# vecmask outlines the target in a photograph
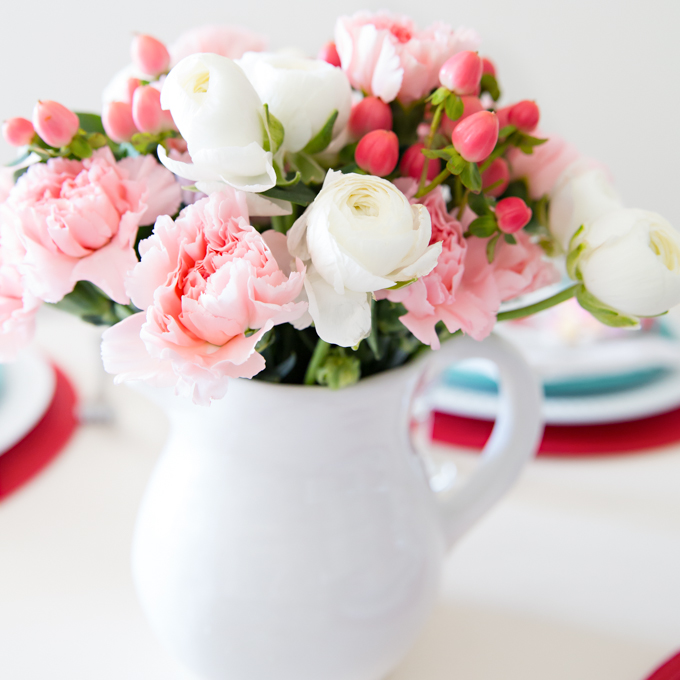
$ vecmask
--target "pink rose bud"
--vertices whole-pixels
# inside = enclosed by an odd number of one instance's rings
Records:
[[[399,155],[399,143],[396,135],[393,131],[379,130],[374,130],[365,135],[359,142],[355,151],[355,161],[360,168],[373,175],[382,176],[387,176],[395,169]]]
[[[481,175],[482,181],[482,188],[489,196],[497,197],[503,194],[509,183],[510,175],[508,163],[505,159],[497,157]],[[497,185],[493,189],[486,191],[491,185]]]
[[[78,116],[63,105],[53,101],[39,101],[34,108],[33,115],[33,126],[42,140],[50,146],[57,148],[68,145],[79,130],[80,125]]]
[[[28,145],[34,137],[35,133],[33,125],[29,120],[21,117],[14,117],[4,122],[2,128],[2,133],[4,138],[7,143],[13,146],[21,146]]]
[[[132,102],[132,117],[135,124],[139,131],[154,134],[158,133],[163,129],[165,120],[161,106],[159,90],[149,85],[139,87],[135,90]]]
[[[483,70],[483,74],[489,74],[495,77],[496,75],[496,70],[495,66],[492,61],[487,58],[482,58]]]
[[[153,76],[157,76],[167,71],[170,63],[170,56],[168,51],[164,44],[151,36],[142,34],[134,36],[131,47],[131,55],[133,64],[144,73]]]
[[[508,114],[508,123],[515,126],[519,130],[526,133],[532,132],[538,125],[540,117],[540,113],[539,108],[534,101],[524,100],[510,107]]]
[[[495,213],[499,228],[502,232],[511,234],[519,231],[528,224],[532,216],[532,211],[521,198],[515,197],[509,197],[498,202],[495,209]]]
[[[455,54],[446,61],[441,68],[439,74],[440,84],[458,95],[468,95],[477,93],[483,69],[483,64],[481,59],[476,52],[468,51],[465,51]]]
[[[330,64],[336,67],[340,67],[341,63],[336,47],[335,43],[331,41],[325,44],[321,49],[318,54],[317,58]]]
[[[387,104],[377,97],[367,96],[352,108],[348,124],[350,133],[355,137],[360,138],[372,131],[377,130],[391,130],[393,121],[392,112],[388,104]]]
[[[425,161],[427,160],[421,151],[425,146],[423,142],[418,142],[407,149],[402,158],[400,165],[400,171],[405,176],[420,180]],[[441,164],[439,159],[432,159],[428,161],[427,180],[429,181],[438,175],[441,170]]]
[[[464,107],[462,116],[455,121],[450,119],[444,114],[442,118],[442,132],[447,136],[451,136],[457,124],[474,113],[485,110],[480,100],[477,96],[462,96],[461,98]]]
[[[131,104],[123,102],[110,102],[104,106],[102,117],[102,122],[107,135],[115,142],[120,143],[129,141],[138,130],[134,122],[132,115],[132,108]]]
[[[453,146],[464,159],[470,162],[480,162],[489,156],[495,147],[498,137],[499,125],[497,116],[493,112],[481,111],[470,116],[457,125],[452,135]]]

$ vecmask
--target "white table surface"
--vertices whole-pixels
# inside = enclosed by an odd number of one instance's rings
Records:
[[[643,454],[592,460],[539,460],[532,462],[513,491],[460,542],[446,561],[440,603],[421,636],[390,680],[642,680],[659,662],[680,648],[680,445]],[[98,367],[96,331],[51,311],[40,318],[39,342],[72,377],[82,397],[90,401],[100,393],[114,407],[114,422],[80,427],[63,453],[35,479],[0,504],[0,677],[4,680],[191,680],[194,676],[179,666],[153,637],[137,603],[130,578],[129,551],[134,520],[142,492],[162,446],[167,427],[162,412],[125,387],[113,387]],[[437,446],[433,452],[465,463],[470,455]]]

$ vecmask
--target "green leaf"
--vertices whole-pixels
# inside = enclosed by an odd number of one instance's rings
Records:
[[[404,281],[397,282],[395,285],[387,289],[388,290],[398,290],[405,287],[410,285],[419,279],[416,277],[411,279]]]
[[[378,332],[378,327],[377,304],[375,300],[371,300],[371,332],[366,340],[376,360],[380,361],[383,353],[380,346]]]
[[[6,167],[13,167],[22,163],[27,160],[29,156],[33,153],[29,148],[24,153],[9,163],[6,164]]]
[[[62,300],[54,304],[54,307],[75,315],[90,323],[97,325],[112,325],[138,311],[135,307],[116,304],[96,286],[86,281],[78,281],[75,286],[73,291],[65,296]]]
[[[92,156],[92,148],[84,137],[80,135],[76,135],[69,145],[69,152],[81,160]]]
[[[447,117],[451,120],[457,120],[462,116],[464,109],[464,105],[462,99],[452,92],[445,101],[445,112]]]
[[[302,183],[299,183],[294,186],[288,187],[274,187],[261,193],[263,196],[285,200],[298,205],[307,206],[313,201],[316,196],[314,192]]]
[[[451,157],[451,149],[456,153],[454,147],[448,147],[444,149],[421,149],[421,153],[428,159],[435,159],[440,158],[448,161]]]
[[[582,276],[578,266],[580,258],[583,252],[587,247],[585,243],[581,243],[569,252],[566,259],[566,266],[569,277],[573,280],[582,281]]]
[[[447,164],[447,168],[451,174],[456,175],[460,175],[464,171],[467,166],[467,162],[463,158],[453,147],[450,147],[450,158]],[[481,178],[480,181],[481,184]]]
[[[396,99],[389,104],[393,115],[393,124],[392,128],[399,139],[400,145],[410,145],[418,141],[417,130],[418,126],[423,120],[425,113],[425,103],[420,101],[404,106]]]
[[[271,216],[271,222],[272,228],[276,231],[281,233],[286,234],[292,226],[297,218],[298,217],[294,209],[290,215],[276,216]]]
[[[85,133],[96,133],[105,134],[105,132],[100,115],[92,113],[86,113],[78,112],[75,114],[79,117],[80,127]]]
[[[442,103],[452,94],[447,88],[443,87],[439,87],[428,97],[427,101],[431,101],[432,105],[437,106]]]
[[[332,347],[325,360],[316,372],[316,380],[319,384],[326,385],[331,389],[335,390],[350,386],[358,382],[361,376],[361,365],[359,360],[353,353],[349,354],[344,348],[338,347]]]
[[[463,185],[475,193],[481,192],[482,182],[480,173],[476,163],[469,162],[465,167],[460,174],[460,178]]]
[[[496,247],[501,233],[496,233],[487,243],[486,251],[487,259],[489,264],[493,263]]]
[[[488,214],[477,218],[468,226],[468,234],[481,238],[486,238],[497,232],[497,222],[494,214]]]
[[[521,179],[510,183],[503,194],[504,197],[517,197],[522,199],[525,203],[529,202],[528,188],[525,180]]]
[[[264,133],[263,147],[265,151],[271,151],[274,155],[278,151],[285,137],[285,132],[282,124],[269,110],[268,104],[263,105],[265,114],[263,119]]]
[[[482,193],[477,194],[470,194],[468,198],[468,204],[473,211],[479,216],[491,214],[491,211],[488,198]]]
[[[284,178],[279,179],[277,175],[277,186],[285,187],[294,186],[300,182],[302,178],[300,171],[296,171],[294,175],[291,179],[282,179]]]
[[[611,327],[623,327],[631,328],[639,325],[639,319],[635,317],[625,315],[610,307],[602,302],[584,288],[586,287],[581,286],[576,296],[580,305],[599,321],[604,324]]]
[[[496,79],[492,74],[488,73],[482,75],[481,82],[480,81],[481,88],[481,92],[489,92],[493,100],[496,101],[500,98],[501,93]]]
[[[299,152],[294,154],[288,154],[286,158],[294,170],[298,171],[304,184],[322,184],[326,175],[326,171],[310,156],[303,152]]]
[[[92,149],[102,148],[107,145],[109,141],[105,134],[95,132],[87,135],[87,141]]]
[[[341,149],[338,155],[338,164],[342,166],[345,165],[354,163],[355,152],[358,142],[355,142],[348,144]]]
[[[517,128],[513,125],[507,125],[499,130],[499,139],[503,139],[509,136],[517,131]]]
[[[153,153],[158,145],[158,136],[148,133],[136,133],[131,138],[130,142],[136,151],[141,154],[148,154]]]
[[[319,153],[326,149],[332,140],[333,127],[338,116],[338,110],[336,109],[331,114],[320,131],[309,141],[302,151],[307,154],[312,155]]]
[[[504,238],[505,242],[511,245],[516,245],[517,241],[514,235],[506,233],[505,235],[504,233]]]

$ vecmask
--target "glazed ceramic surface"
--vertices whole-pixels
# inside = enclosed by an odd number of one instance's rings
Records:
[[[287,386],[244,380],[232,380],[226,397],[206,409],[161,392],[172,424],[171,435],[143,499],[133,545],[133,572],[141,603],[157,636],[187,666],[208,680],[380,680],[398,663],[418,633],[437,596],[441,561],[447,549],[507,490],[536,449],[540,435],[540,387],[524,362],[509,345],[493,336],[481,343],[457,337],[424,361],[369,378],[346,390],[332,391],[319,387]],[[431,491],[423,466],[409,439],[409,404],[425,372],[468,357],[485,357],[497,363],[501,377],[501,412],[479,466],[463,488],[437,495]]]

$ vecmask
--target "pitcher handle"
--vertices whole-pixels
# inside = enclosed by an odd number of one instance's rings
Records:
[[[409,413],[419,386],[455,362],[472,358],[489,359],[499,368],[499,408],[493,431],[481,454],[481,458],[470,478],[459,490],[436,492],[437,503],[448,546],[452,546],[513,484],[526,464],[537,451],[543,431],[542,408],[543,393],[538,379],[518,350],[499,336],[492,334],[479,343],[466,336],[456,337],[442,344],[442,348],[429,354],[417,385],[411,391],[409,402]]]

